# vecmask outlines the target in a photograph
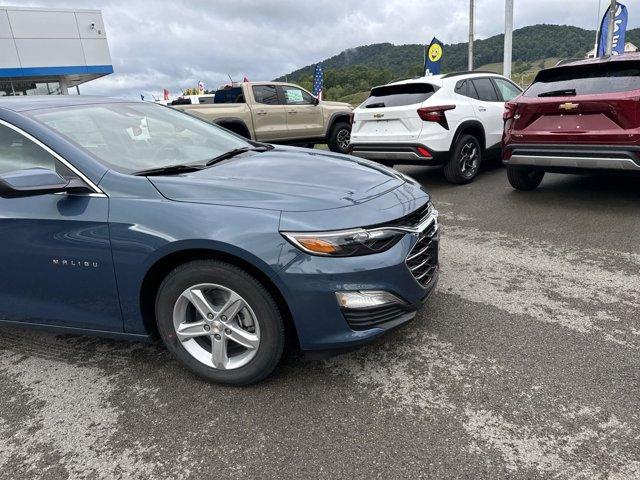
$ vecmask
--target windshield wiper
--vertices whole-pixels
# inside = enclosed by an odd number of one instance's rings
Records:
[[[376,103],[372,103],[368,105],[365,106],[365,108],[383,108],[387,105],[384,104],[386,103],[380,102]]]
[[[546,92],[539,94],[538,97],[544,97],[565,96],[575,96],[576,94],[576,90],[574,89],[561,89],[563,90],[558,90]]]
[[[201,170],[205,167],[202,165],[195,165],[178,164],[174,165],[171,165],[138,171],[131,175],[140,176],[168,175],[189,172]]]
[[[213,158],[206,163],[205,166],[209,167],[219,162],[233,157],[249,151],[262,152],[269,150],[273,148],[269,144],[264,146],[252,147],[243,147],[234,149],[224,153],[218,156]]]

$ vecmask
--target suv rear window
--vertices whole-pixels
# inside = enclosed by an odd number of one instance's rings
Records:
[[[364,108],[380,108],[402,106],[418,104],[423,102],[433,95],[437,89],[435,85],[424,83],[408,83],[410,84],[390,85],[373,88],[369,98],[360,106]]]
[[[599,65],[595,64],[560,67],[539,72],[533,83],[525,93],[526,97],[573,95],[573,89],[576,95],[582,95],[623,92],[640,89],[640,62],[622,61],[616,61]]]
[[[221,89],[215,92],[214,101],[215,104],[226,103],[245,103],[242,87],[235,87],[231,88]]]

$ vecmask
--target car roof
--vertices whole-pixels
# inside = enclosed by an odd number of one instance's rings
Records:
[[[463,72],[453,72],[445,74],[416,77],[409,79],[394,81],[387,84],[374,87],[375,88],[391,85],[398,85],[416,83],[427,83],[438,86],[442,86],[448,80],[458,81],[459,80],[471,78],[491,76],[503,78],[503,76],[497,73],[488,71],[467,71]]]
[[[258,86],[265,85],[288,86],[303,88],[298,85],[294,83],[288,82],[270,81],[267,80],[263,81],[238,82],[224,84],[220,86],[217,90],[221,90],[233,88],[237,88],[241,87],[245,84],[248,88],[255,85]]]
[[[120,103],[144,103],[138,100],[130,100],[97,96],[73,95],[35,95],[31,96],[20,96],[0,97],[0,109],[11,110],[17,112],[23,112],[31,110],[77,106],[95,104]]]
[[[585,65],[595,65],[604,64],[612,62],[640,61],[640,52],[629,52],[619,55],[613,55],[609,57],[602,57],[585,59],[581,59],[572,61],[564,62],[560,64],[550,68],[550,69]]]

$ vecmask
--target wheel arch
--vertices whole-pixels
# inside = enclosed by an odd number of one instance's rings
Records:
[[[150,334],[157,335],[157,330],[155,306],[156,295],[163,280],[175,268],[191,261],[200,260],[218,260],[228,263],[244,270],[253,276],[264,286],[274,299],[284,320],[286,333],[286,340],[289,346],[299,350],[299,343],[297,330],[293,321],[293,317],[281,288],[263,269],[257,266],[235,254],[215,248],[190,247],[171,251],[154,260],[153,264],[148,268],[141,285],[139,298],[140,304],[140,310],[145,328]]]
[[[249,128],[245,122],[241,118],[227,117],[217,118],[213,123],[247,139],[252,139],[251,132]]]
[[[327,128],[325,132],[325,136],[328,137],[331,133],[331,132],[334,127],[338,122],[343,121],[350,124],[350,114],[347,112],[334,112],[331,116],[327,124]]]
[[[466,120],[461,123],[457,128],[453,137],[452,143],[450,149],[454,148],[461,136],[465,134],[470,134],[476,137],[480,144],[483,153],[486,149],[486,137],[484,128],[481,122],[477,120]]]

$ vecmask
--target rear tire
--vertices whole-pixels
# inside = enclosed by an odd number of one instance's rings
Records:
[[[348,154],[349,150],[349,141],[351,130],[351,125],[346,122],[337,122],[332,128],[327,143],[330,150],[337,153]]]
[[[527,168],[507,166],[507,177],[511,186],[516,190],[529,191],[536,189],[540,184],[544,178],[545,172],[543,171]]]
[[[451,152],[450,158],[444,167],[444,173],[446,178],[450,183],[457,184],[467,184],[472,182],[478,173],[482,160],[482,150],[479,141],[472,135],[465,134],[459,138]]]
[[[230,385],[245,385],[257,382],[268,376],[276,367],[282,356],[285,339],[284,323],[276,303],[261,283],[242,269],[220,261],[212,260],[191,261],[174,269],[162,282],[156,297],[156,317],[159,333],[168,350],[189,370],[210,381]]]

